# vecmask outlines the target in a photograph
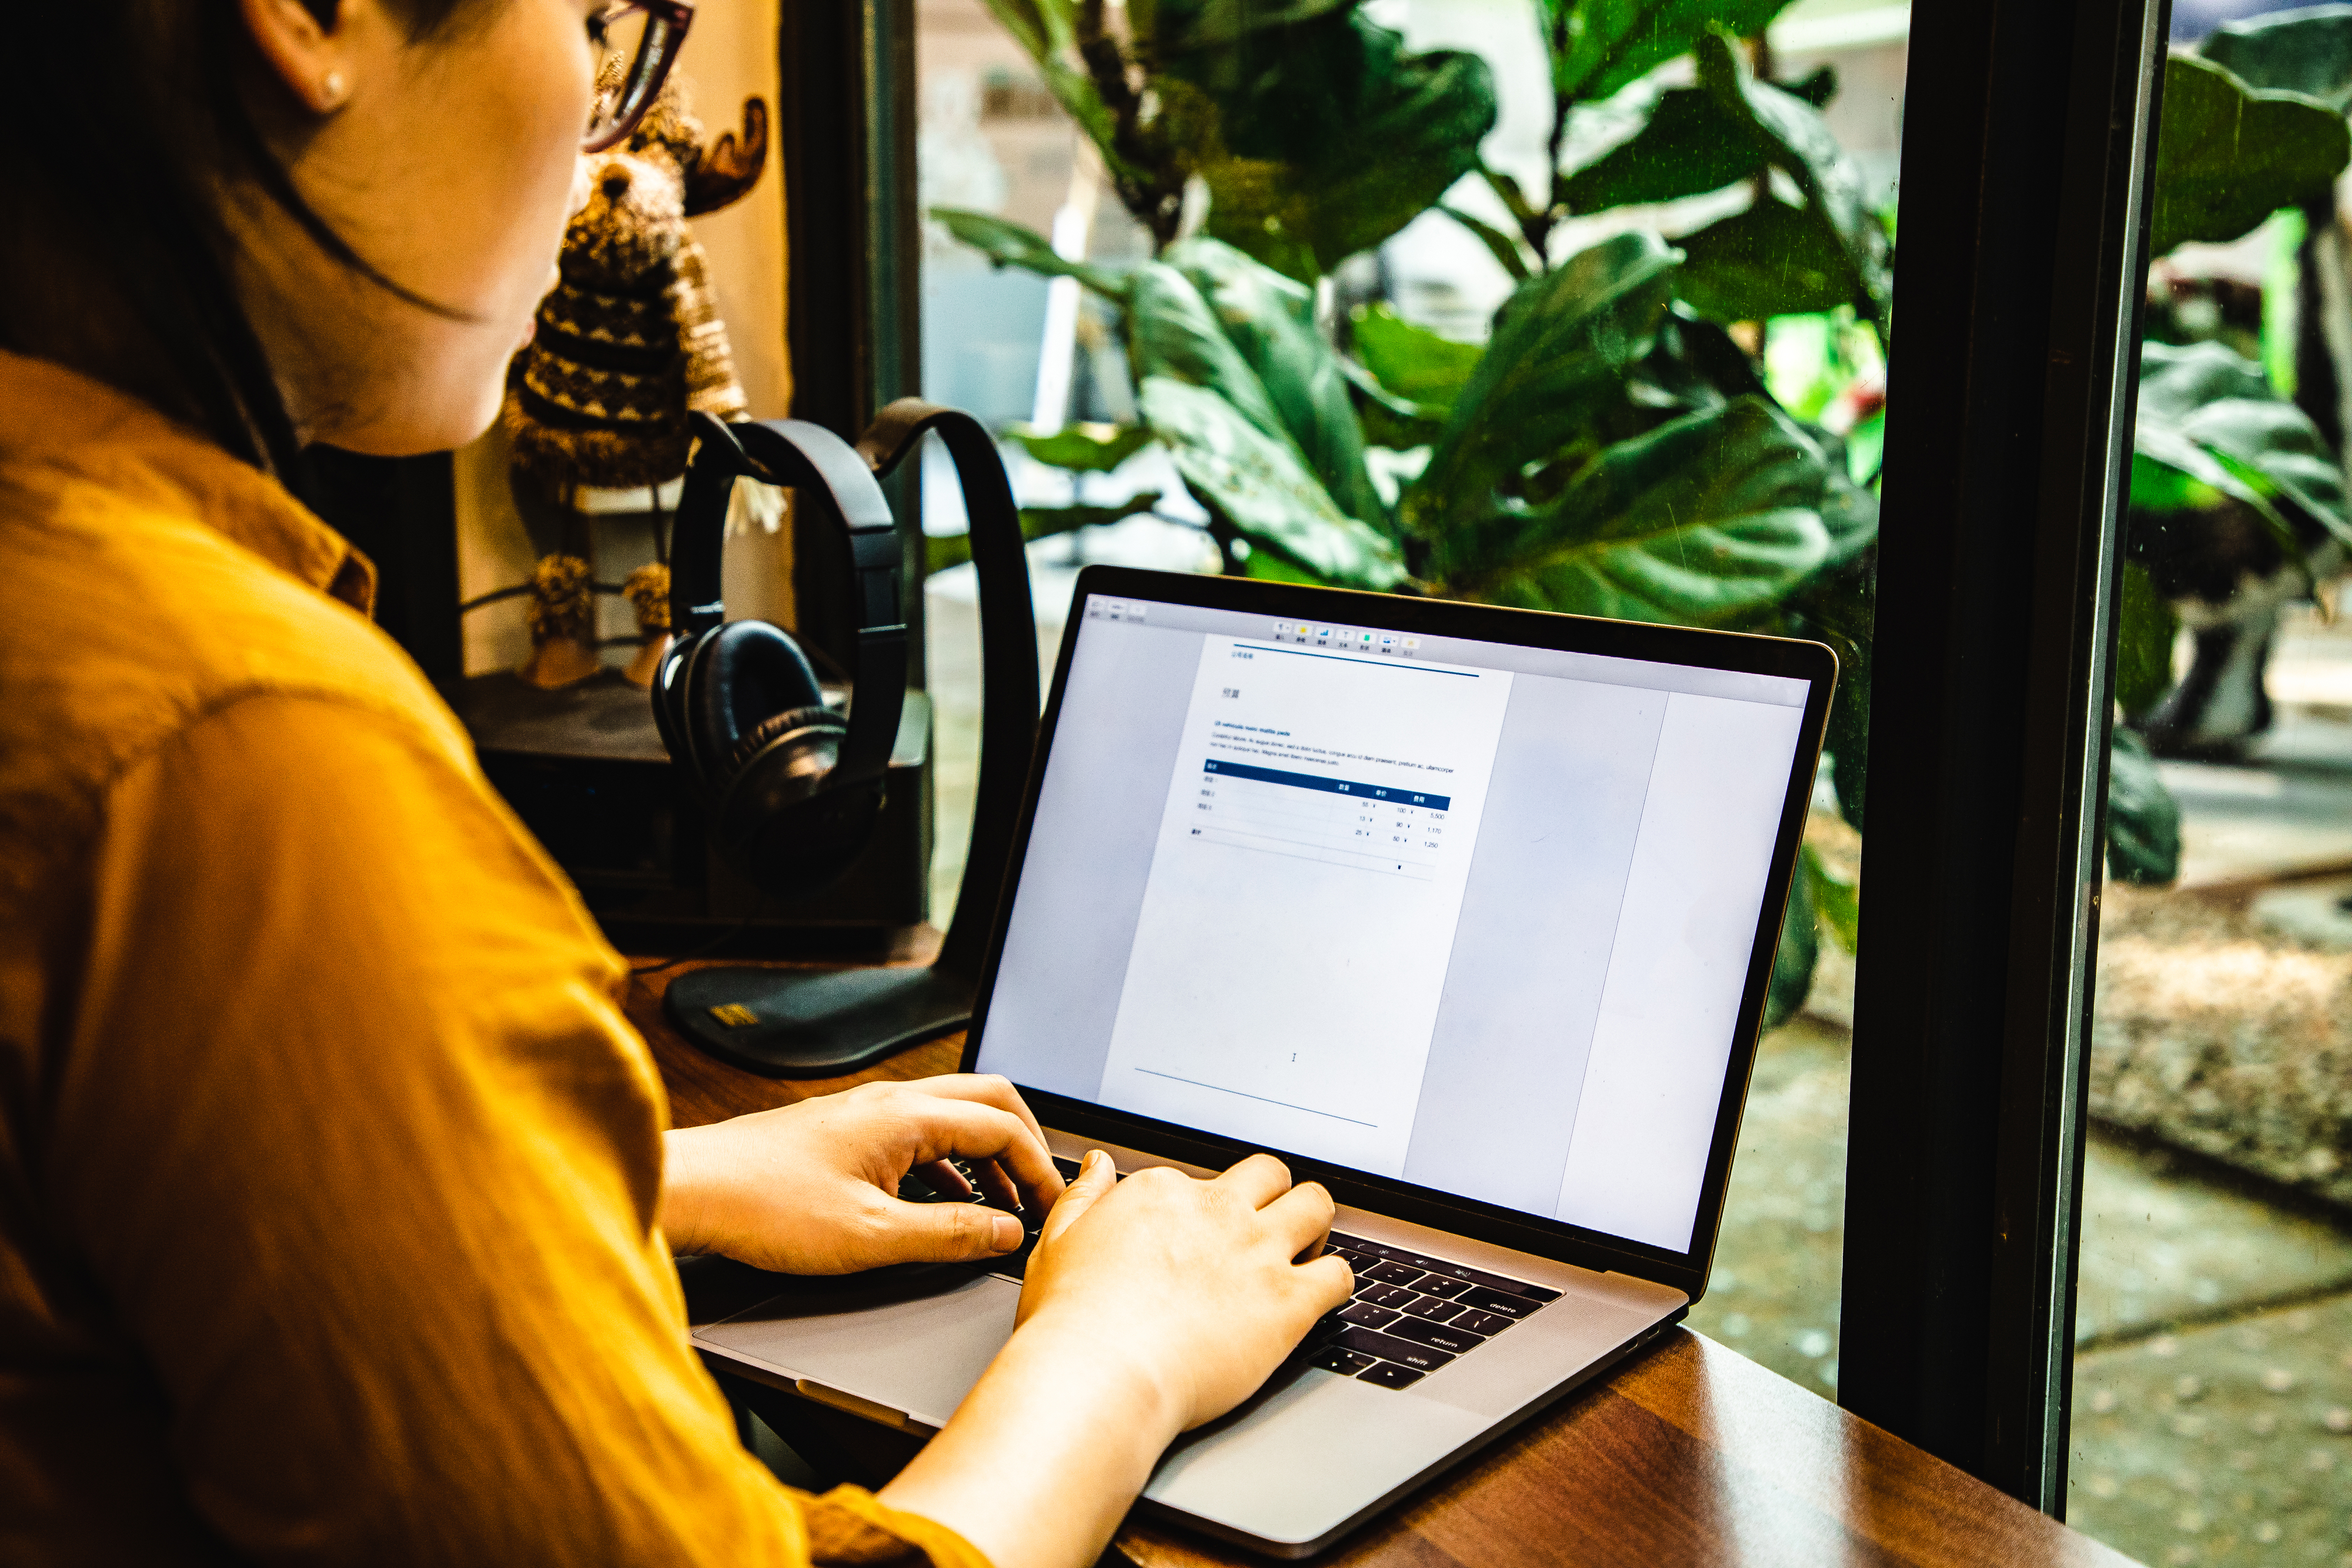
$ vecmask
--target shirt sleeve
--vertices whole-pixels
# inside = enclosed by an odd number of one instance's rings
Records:
[[[893,1512],[853,1488],[815,1499],[785,1489],[740,1448],[726,1405],[689,1347],[675,1271],[655,1224],[665,1102],[647,1051],[613,1002],[623,972],[569,887],[454,743],[419,722],[331,700],[262,695],[223,707],[127,770],[108,790],[42,1179],[48,1207],[158,1385],[186,1496],[211,1527],[245,1557],[271,1563],[918,1564],[987,1568],[977,1552],[940,1525]]]

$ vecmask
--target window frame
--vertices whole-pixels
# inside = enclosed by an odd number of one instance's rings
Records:
[[[782,0],[779,9],[780,99],[776,137],[786,190],[786,333],[793,380],[793,414],[855,441],[884,405],[920,391],[920,220],[916,205],[915,0],[861,0],[832,6]],[[837,589],[850,569],[838,528],[800,525],[795,517],[793,559],[799,632],[845,668],[853,662],[856,622]],[[924,555],[919,530],[909,529],[900,580],[910,655],[909,689],[924,686]],[[919,464],[908,463],[883,485],[896,516],[919,517]]]
[[[2064,1511],[2088,1042],[2105,816],[2115,631],[2154,143],[2170,0],[1991,0],[1988,5],[1915,7],[1911,58],[1936,62],[1907,83],[1898,222],[1902,315],[1889,357],[1897,411],[1887,434],[1871,721],[1872,801],[1855,1008],[1840,1366],[1842,1405],[2055,1517]]]

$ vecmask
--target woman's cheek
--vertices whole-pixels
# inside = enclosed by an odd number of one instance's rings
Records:
[[[510,150],[508,156],[488,162],[500,188],[490,193],[490,206],[509,227],[502,252],[510,261],[502,293],[528,317],[554,282],[554,267],[569,217],[585,204],[593,190],[579,144],[593,106],[593,64],[578,0],[522,0],[509,6],[502,26],[506,31],[496,89],[481,102],[481,113],[495,124],[496,142]]]

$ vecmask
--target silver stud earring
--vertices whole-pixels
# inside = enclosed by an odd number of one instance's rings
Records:
[[[343,100],[346,91],[345,79],[341,72],[330,70],[323,78],[320,85],[320,96],[323,107],[330,109],[339,107]]]

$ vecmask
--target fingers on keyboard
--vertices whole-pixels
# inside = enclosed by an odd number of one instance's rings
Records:
[[[1334,1233],[1330,1249],[1347,1260],[1359,1277],[1351,1302],[1319,1322],[1308,1340],[1311,1365],[1381,1387],[1399,1390],[1438,1370],[1558,1297],[1557,1291]]]

